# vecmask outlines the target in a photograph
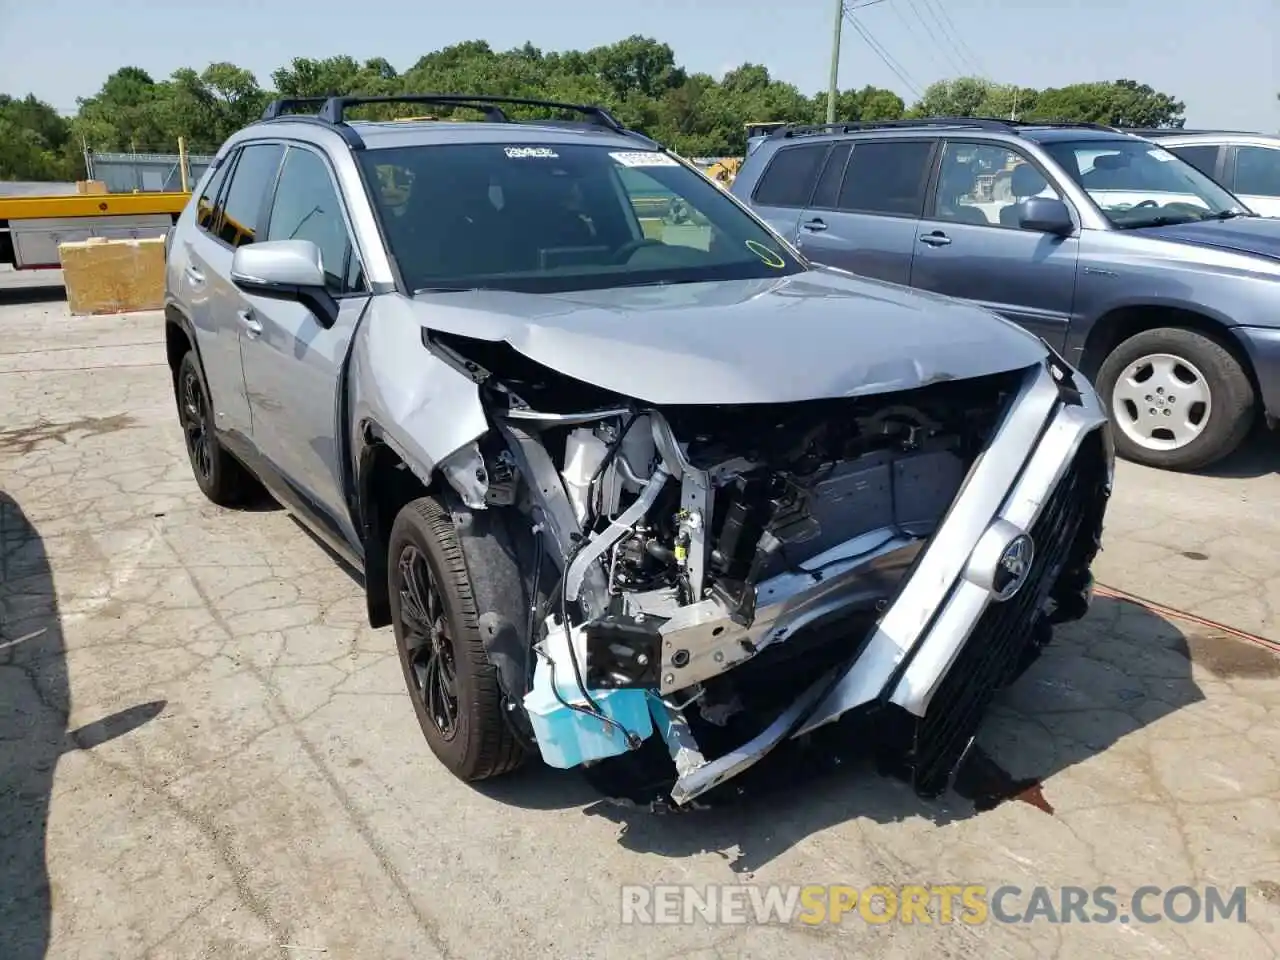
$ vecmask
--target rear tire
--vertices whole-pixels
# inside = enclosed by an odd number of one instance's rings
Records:
[[[1231,454],[1248,435],[1255,417],[1255,395],[1249,377],[1239,360],[1216,339],[1191,329],[1168,327],[1143,331],[1121,342],[1103,361],[1095,382],[1112,423],[1117,453],[1128,460],[1157,468],[1186,471],[1203,468]]]
[[[175,376],[175,394],[190,465],[197,484],[208,499],[219,506],[230,507],[244,503],[261,492],[257,482],[244,466],[223,448],[216,436],[207,386],[194,351],[189,350],[182,358]]]
[[[388,545],[388,583],[391,615],[397,648],[409,693],[423,734],[434,754],[449,771],[464,782],[487,779],[515,770],[525,760],[525,751],[503,713],[503,698],[496,671],[485,652],[479,630],[479,615],[465,559],[449,514],[437,497],[416,498],[401,509],[394,522]]]

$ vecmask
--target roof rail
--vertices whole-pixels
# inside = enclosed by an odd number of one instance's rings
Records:
[[[657,149],[664,148],[641,131],[628,129],[604,107],[538,99],[487,95],[441,94],[407,94],[386,96],[339,96],[288,98],[273,101],[263,112],[262,121],[302,122],[322,125],[340,134],[354,150],[363,148],[364,142],[358,131],[346,121],[346,111],[357,106],[382,103],[411,103],[480,110],[490,122],[518,123],[503,110],[502,106],[531,106],[576,113],[583,119],[575,120],[540,120],[531,122],[581,130],[603,130],[643,141]],[[321,104],[318,113],[297,114],[290,111],[298,106]]]
[[[1240,135],[1273,136],[1269,134],[1238,130],[1218,129],[1196,129],[1165,127],[1161,128],[1121,127],[1122,132],[1133,134],[1147,138],[1156,138],[1183,135]]]
[[[1063,120],[1033,120],[1023,121],[984,117],[961,117],[940,116],[908,119],[814,124],[788,124],[777,128],[767,135],[770,139],[833,133],[847,133],[867,130],[933,128],[972,129],[993,130],[1016,133],[1025,128],[1040,127],[1084,128],[1116,132],[1116,128],[1092,122]]]
[[[769,138],[788,138],[796,136],[819,135],[829,133],[845,133],[878,129],[909,129],[923,127],[956,127],[990,129],[1009,129],[1012,125],[1007,121],[984,118],[952,117],[930,117],[926,118],[871,121],[857,121],[816,124],[788,124],[777,128],[768,134]]]
[[[330,98],[326,96],[318,96],[316,97],[297,97],[281,98],[274,100],[267,105],[261,117],[262,120],[271,120],[290,115],[292,111],[301,106],[316,105],[323,105]]]
[[[1035,119],[1037,120],[1014,121],[1010,122],[1011,126],[1020,127],[1059,128],[1067,129],[1074,128],[1089,129],[1110,132],[1123,132],[1120,128],[1110,125],[1095,122],[1064,119]]]
[[[470,107],[482,111],[490,121],[511,122],[501,106],[532,106],[580,113],[587,121],[619,133],[627,132],[625,127],[604,108],[599,106],[526,98],[486,95],[440,94],[406,94],[387,96],[337,96],[328,98],[319,112],[320,118],[332,124],[345,123],[345,111],[351,107],[379,103],[416,103],[458,107]]]

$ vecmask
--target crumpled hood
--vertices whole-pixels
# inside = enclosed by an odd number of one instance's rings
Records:
[[[1240,217],[1222,221],[1204,221],[1143,229],[1135,232],[1155,238],[1261,256],[1280,261],[1280,219],[1257,217]]]
[[[904,390],[940,381],[969,378],[1027,367],[1044,359],[1047,350],[1037,338],[992,313],[945,298],[824,268],[777,279],[669,285],[540,295],[494,291],[423,293],[413,303],[425,328],[472,339],[503,341],[528,358],[568,376],[652,404],[727,404],[787,402]]]

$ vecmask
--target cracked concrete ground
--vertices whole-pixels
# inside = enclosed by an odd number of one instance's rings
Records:
[[[729,808],[664,817],[603,802],[577,775],[536,768],[476,789],[445,776],[418,733],[387,630],[368,629],[360,587],[280,509],[220,510],[204,500],[190,478],[168,384],[158,315],[69,319],[62,301],[0,304],[0,956],[5,958],[370,957],[1086,957],[1275,956],[1280,940],[1280,662],[1271,651],[1104,596],[1000,702],[979,739],[1010,774],[1042,780],[1043,805],[1010,801],[984,813],[956,794],[930,805],[854,762],[791,783],[790,789]],[[1099,578],[1110,586],[1280,640],[1280,486],[1276,440],[1264,438],[1213,477],[1170,476],[1121,464]],[[853,916],[840,926],[622,926],[620,886],[655,883],[854,884],[1114,885],[1123,897],[1142,884],[1248,886],[1247,923],[870,925]]]

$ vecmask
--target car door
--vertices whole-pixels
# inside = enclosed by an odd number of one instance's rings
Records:
[[[913,287],[967,300],[1016,321],[1060,349],[1064,343],[1074,303],[1079,236],[1065,237],[1022,228],[1018,221],[1020,201],[1033,196],[1063,198],[1039,166],[1022,153],[1006,145],[949,139],[945,142],[927,213],[920,222],[911,279]]]
[[[935,143],[930,138],[851,140],[838,145],[830,157],[811,202],[800,217],[797,246],[809,259],[865,276],[907,285],[910,280],[912,259],[916,251],[916,236],[930,174]]]
[[[236,247],[254,241],[284,149],[279,143],[249,143],[239,149],[210,232],[200,231],[192,261],[201,272],[205,307],[200,318],[193,318],[202,341],[202,355],[215,409],[215,421],[220,430],[248,439],[252,434],[252,414],[243,373],[241,341],[245,326],[242,295],[229,279]]]
[[[239,330],[235,321],[216,309],[213,293],[218,287],[217,276],[219,269],[230,269],[226,243],[218,235],[229,178],[239,158],[239,151],[233,151],[219,165],[197,199],[195,230],[183,233],[182,250],[177,253],[183,262],[181,272],[177,278],[179,300],[186,305],[195,331],[217,429],[247,436],[250,429],[250,413],[244,384],[239,347]]]
[[[801,212],[808,203],[830,145],[829,140],[816,143],[785,146],[774,152],[748,200],[753,210],[775,230],[790,242],[795,243],[797,239],[796,228]]]
[[[342,372],[356,322],[369,300],[361,263],[328,159],[320,151],[305,145],[290,145],[285,155],[263,233],[265,240],[309,240],[319,248],[328,290],[339,306],[336,322],[327,329],[302,302],[240,293],[249,321],[242,344],[245,377],[252,413],[254,446],[273,465],[290,492],[351,543],[359,543],[346,512],[340,446]]]
[[[1231,177],[1227,187],[1254,212],[1266,217],[1280,217],[1280,147],[1241,144],[1232,148]]]

